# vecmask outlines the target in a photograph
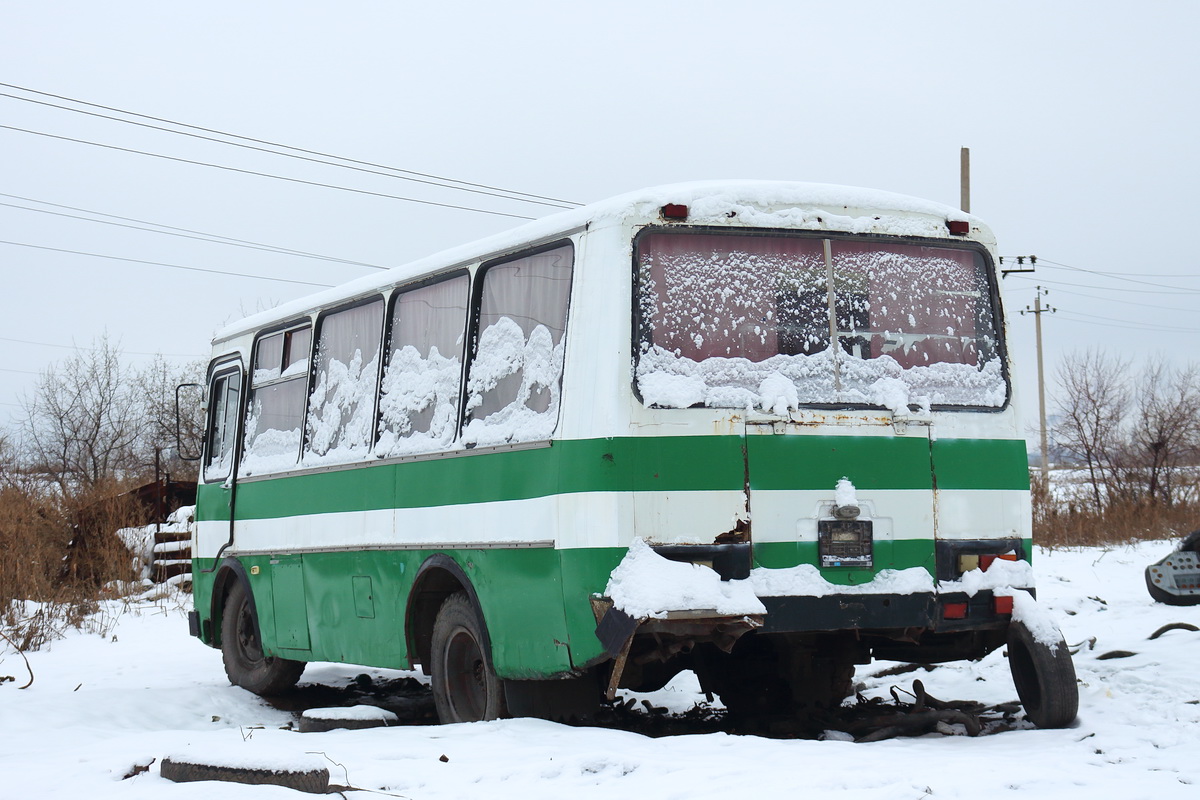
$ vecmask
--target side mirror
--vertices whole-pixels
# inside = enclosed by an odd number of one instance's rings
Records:
[[[203,409],[203,398],[204,386],[196,383],[178,384],[175,391],[175,425],[176,453],[181,460],[188,461],[197,461],[201,459],[200,447],[186,447],[183,441],[181,405],[185,398],[181,398],[181,393],[195,392],[195,404]]]

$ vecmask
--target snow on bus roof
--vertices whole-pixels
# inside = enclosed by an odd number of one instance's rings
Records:
[[[816,183],[777,181],[717,180],[672,184],[642,189],[542,218],[516,228],[450,249],[301,298],[235,322],[217,331],[212,341],[219,342],[376,290],[420,277],[443,267],[498,256],[532,242],[590,225],[594,227],[631,218],[655,219],[664,204],[688,205],[688,223],[737,227],[777,227],[949,239],[945,221],[968,221],[991,237],[978,218],[945,204],[881,190]]]

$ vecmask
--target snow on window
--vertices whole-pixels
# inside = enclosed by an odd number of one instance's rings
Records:
[[[692,406],[760,408],[778,415],[805,404],[860,404],[882,406],[904,414],[912,404],[1002,407],[1008,393],[999,358],[999,339],[984,260],[976,250],[870,241],[792,237],[669,233],[652,233],[639,239],[640,354],[637,369],[638,390],[647,404],[668,407]]]
[[[214,378],[211,394],[212,409],[209,430],[207,434],[206,451],[204,466],[204,481],[222,480],[228,477],[232,466],[236,436],[236,425],[240,399],[241,385],[241,374],[236,372],[223,374]]]
[[[380,358],[384,303],[382,298],[327,315],[320,322],[313,390],[309,399],[305,451],[305,463],[343,462],[364,458],[373,440],[376,387]]]
[[[311,329],[305,326],[263,337],[257,342],[252,373],[251,389],[245,424],[245,447],[239,469],[240,476],[260,474],[294,467],[299,457]]]
[[[402,293],[396,299],[392,316],[391,353],[382,383],[380,431],[377,453],[386,456],[435,451],[448,448],[453,442],[457,426],[469,280],[465,274],[457,277]]]
[[[467,444],[495,444],[548,438],[556,427],[560,398],[567,310],[570,289],[573,252],[569,245],[489,267],[484,274],[479,323],[480,331],[467,383],[467,420],[462,439]]]

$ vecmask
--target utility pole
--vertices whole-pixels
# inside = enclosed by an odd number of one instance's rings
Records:
[[[960,153],[960,207],[963,212],[970,213],[970,152],[968,147],[962,147]]]
[[[1043,481],[1048,482],[1048,452],[1044,381],[1042,335],[1041,314],[1046,313],[1054,313],[1058,309],[1048,306],[1043,306],[1041,301],[1043,296],[1048,294],[1047,290],[1038,285],[1033,309],[1027,307],[1019,313],[1023,315],[1029,313],[1035,316],[1036,345],[1037,361],[1039,405],[1040,439],[1040,469]]]

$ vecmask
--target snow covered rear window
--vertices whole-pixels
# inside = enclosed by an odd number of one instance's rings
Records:
[[[467,422],[462,437],[466,444],[485,445],[546,439],[553,433],[558,419],[564,351],[564,340],[573,264],[573,248],[569,244],[489,266],[484,272],[479,311],[478,334],[467,383]]]
[[[861,239],[707,233],[648,232],[637,239],[639,355],[636,384],[645,403],[665,407],[758,407],[779,413],[804,405],[874,405],[904,411],[908,405],[1000,408],[1007,402],[1007,383],[1001,366],[999,328],[984,254],[972,248]]]
[[[383,379],[380,406],[378,454],[385,456],[427,452],[448,448],[453,442],[457,429],[462,364],[468,303],[469,277],[465,274],[399,293],[393,305],[390,354]]]

